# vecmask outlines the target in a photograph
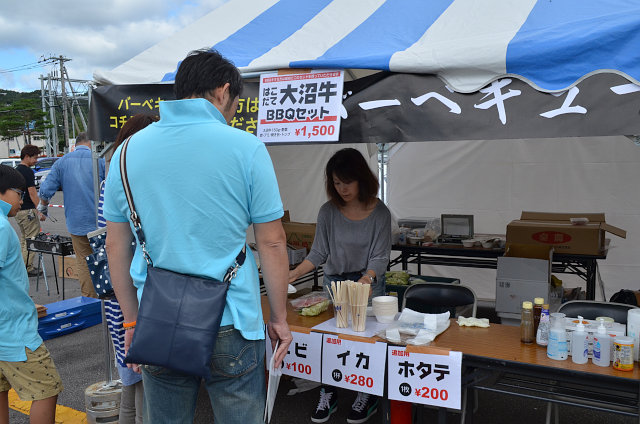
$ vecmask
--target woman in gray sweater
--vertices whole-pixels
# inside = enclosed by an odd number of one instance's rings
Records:
[[[384,295],[384,275],[389,261],[391,246],[391,219],[389,210],[377,197],[379,185],[376,177],[359,151],[347,147],[335,153],[327,163],[325,171],[326,189],[329,200],[321,208],[318,215],[315,238],[310,253],[302,263],[289,273],[290,283],[319,266],[324,265],[324,282],[325,289],[333,281],[352,280],[371,285],[371,296]],[[351,424],[365,423],[377,410],[378,402],[377,397],[359,392],[346,421]],[[337,393],[334,387],[322,386],[318,405],[311,418],[313,422],[320,423],[326,422],[337,407]]]

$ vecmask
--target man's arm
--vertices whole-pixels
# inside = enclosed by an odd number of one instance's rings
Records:
[[[107,221],[107,228],[106,249],[112,285],[118,301],[120,304],[124,318],[124,322],[130,323],[136,321],[137,317],[138,309],[137,291],[130,276],[130,267],[133,256],[131,246],[131,244],[134,239],[129,226],[129,222],[115,222]],[[125,355],[133,337],[134,329],[125,331]]]
[[[266,223],[254,224],[254,232],[257,246],[260,257],[261,266],[271,312],[267,328],[268,334],[272,341],[272,349],[279,340],[278,352],[274,352],[276,366],[279,367],[293,339],[286,320],[287,316],[286,308],[288,281],[288,258],[286,250],[286,237],[280,219]]]

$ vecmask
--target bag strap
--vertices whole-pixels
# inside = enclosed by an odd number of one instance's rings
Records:
[[[142,227],[140,218],[136,211],[135,206],[128,179],[126,164],[126,154],[131,136],[124,141],[121,151],[120,160],[120,173],[125,195],[130,211],[130,219],[132,222],[145,259],[149,267],[154,265],[147,250],[146,245],[146,239]],[[246,258],[246,242],[239,253],[236,257],[233,265],[229,267],[223,279],[224,282],[229,282],[236,277],[238,269],[242,266]]]

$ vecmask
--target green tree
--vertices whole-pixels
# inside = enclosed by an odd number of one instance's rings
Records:
[[[0,136],[3,140],[12,138],[23,134],[27,142],[30,144],[33,136],[41,136],[46,129],[50,127],[45,120],[47,114],[42,111],[39,99],[35,98],[20,98],[9,104],[0,107]]]

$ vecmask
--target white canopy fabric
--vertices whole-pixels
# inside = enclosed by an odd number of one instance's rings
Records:
[[[519,218],[522,211],[534,211],[578,213],[605,212],[607,222],[627,231],[627,238],[623,239],[611,234],[605,235],[612,240],[607,259],[598,261],[607,299],[621,289],[639,289],[640,221],[640,147],[625,136],[541,139],[453,141],[422,143],[403,143],[392,148],[389,163],[388,205],[393,215],[400,218],[413,216],[434,217],[447,213],[474,215],[474,229],[476,233],[493,234],[504,234],[508,223]],[[473,288],[479,298],[495,299],[495,270],[422,265],[422,275],[454,277]],[[584,286],[584,281],[577,276],[557,274],[568,287]],[[596,291],[596,299],[601,300],[599,287]],[[414,264],[410,271],[418,272]]]
[[[454,90],[465,93],[477,91],[492,81],[507,76],[519,78],[541,91],[562,91],[588,75],[599,72],[616,72],[637,83],[640,79],[640,3],[624,0],[351,0],[230,0],[189,26],[110,71],[96,71],[93,78],[100,84],[133,84],[172,81],[179,62],[193,49],[214,48],[230,59],[246,74],[285,68],[324,68],[382,70],[395,72],[436,74]],[[362,75],[355,70],[351,76]]]

